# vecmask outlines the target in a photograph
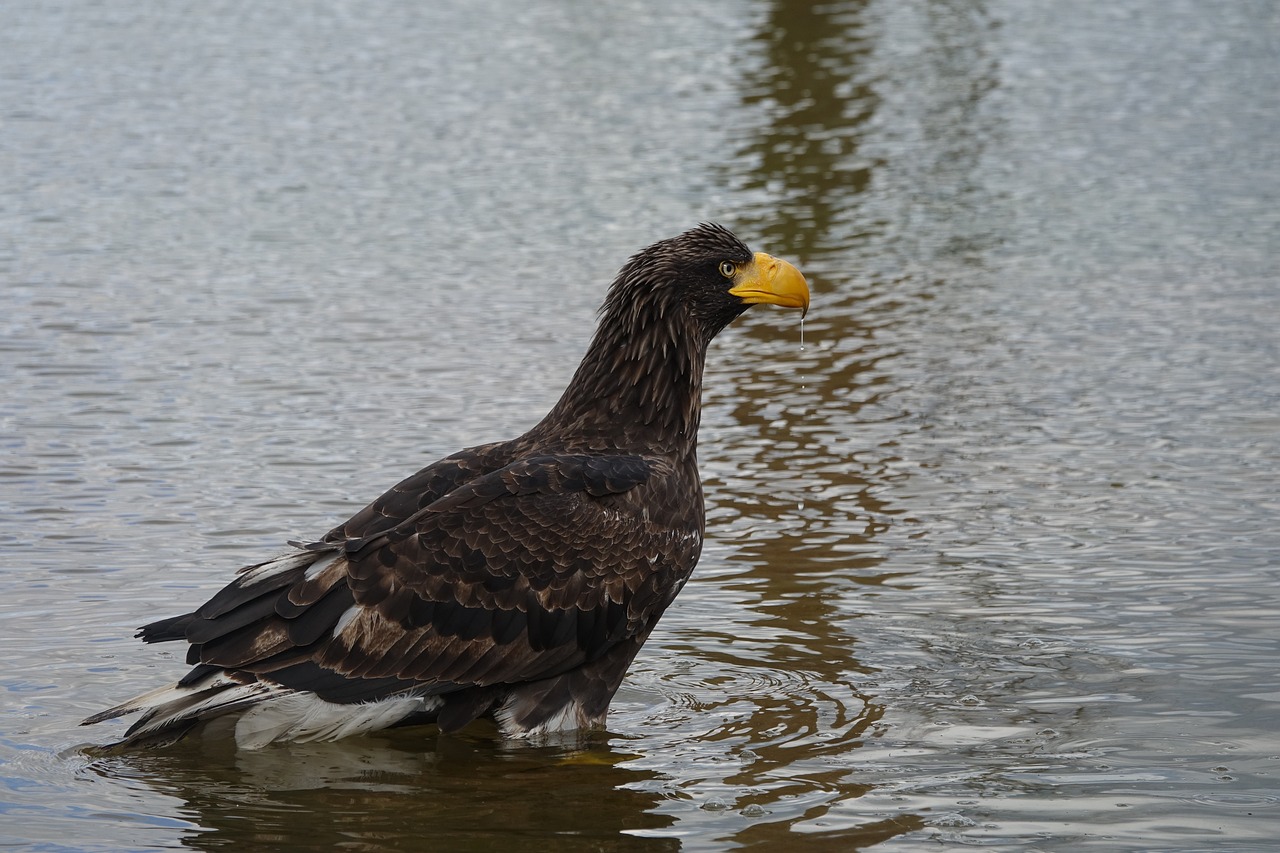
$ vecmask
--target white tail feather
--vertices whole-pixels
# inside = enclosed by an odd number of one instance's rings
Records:
[[[219,672],[215,677],[184,686],[170,684],[133,697],[125,702],[87,718],[82,724],[87,725],[142,711],[156,711],[167,705],[189,702],[192,698],[211,689],[229,687],[240,683]]]
[[[152,705],[150,711],[129,732],[129,737],[141,737],[185,720],[208,719],[263,701],[273,693],[281,692],[283,688],[260,682],[242,684],[228,680],[226,685],[219,688],[170,688],[175,692],[188,691],[190,695],[162,704]]]
[[[390,727],[415,713],[438,709],[443,703],[439,698],[403,695],[366,703],[341,704],[325,701],[309,691],[296,691],[266,682],[242,683],[223,673],[189,686],[169,685],[141,695],[85,721],[90,723],[141,711],[143,715],[127,735],[127,739],[142,738],[188,720],[205,720],[240,711],[235,724],[235,740],[241,748],[257,749],[277,741],[301,741],[334,740]]]

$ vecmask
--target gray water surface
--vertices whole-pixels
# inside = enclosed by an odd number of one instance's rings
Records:
[[[29,850],[259,849],[892,850],[972,846],[1006,850],[1268,850],[1280,834],[1280,16],[1273,2],[894,2],[520,3],[18,3],[0,5],[0,677],[0,845]],[[814,292],[802,339],[794,314],[756,309],[714,345],[700,446],[710,521],[702,564],[630,672],[605,731],[578,745],[506,746],[483,724],[446,739],[431,729],[239,754],[223,741],[191,740],[167,750],[95,759],[79,747],[118,736],[123,725],[77,728],[82,717],[181,674],[181,653],[133,641],[134,626],[199,605],[241,565],[278,553],[286,539],[318,535],[411,471],[462,446],[517,434],[553,404],[586,345],[607,280],[632,251],[710,218],[803,268]]]

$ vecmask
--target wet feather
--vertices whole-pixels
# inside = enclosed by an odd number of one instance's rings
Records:
[[[695,457],[706,344],[748,306],[719,271],[724,260],[746,268],[754,257],[743,243],[720,226],[705,225],[650,247],[627,261],[608,292],[595,335],[567,390],[544,419],[519,438],[464,449],[410,476],[315,542],[294,543],[296,551],[250,566],[195,611],[145,625],[138,634],[147,642],[186,641],[192,670],[176,684],[154,690],[87,719],[87,724],[141,712],[124,742],[141,745],[183,735],[197,722],[237,712],[236,739],[245,748],[277,741],[337,738],[400,724],[435,721],[446,732],[488,713],[511,737],[529,737],[567,728],[602,725],[610,701],[637,652],[688,577],[700,554],[705,516]]]

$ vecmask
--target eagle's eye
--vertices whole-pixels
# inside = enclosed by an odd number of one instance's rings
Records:
[[[726,278],[733,278],[736,274],[738,270],[738,266],[733,262],[728,260],[720,262],[719,269],[720,274]]]

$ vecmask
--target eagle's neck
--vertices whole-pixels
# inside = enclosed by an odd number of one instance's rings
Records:
[[[700,416],[702,375],[709,337],[683,306],[654,302],[607,305],[588,351],[558,403],[534,431],[599,445],[598,449],[637,450],[695,453]]]

